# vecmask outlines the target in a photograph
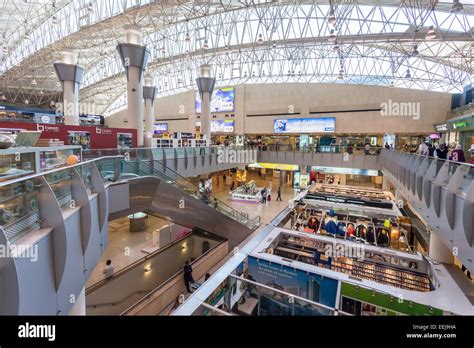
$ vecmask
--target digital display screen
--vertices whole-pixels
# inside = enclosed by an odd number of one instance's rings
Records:
[[[324,118],[302,118],[280,119],[274,119],[274,132],[277,133],[335,133],[335,117],[326,117]]]
[[[211,133],[233,133],[235,128],[235,121],[233,120],[212,120],[210,123],[210,129]],[[201,123],[202,122],[198,121],[196,123],[196,127],[199,131],[200,133],[201,129]]]
[[[154,134],[160,134],[164,133],[168,131],[168,123],[155,123],[154,126]]]
[[[212,96],[210,106],[211,112],[230,112],[234,111],[235,87],[226,87],[224,88],[218,88],[214,90]],[[199,92],[196,92],[195,109],[197,113],[201,113],[201,100]]]

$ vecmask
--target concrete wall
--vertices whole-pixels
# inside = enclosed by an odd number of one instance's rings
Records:
[[[290,109],[300,113],[291,117],[322,117],[327,116],[336,117],[336,133],[384,133],[388,132],[403,133],[421,133],[434,132],[433,124],[444,122],[451,103],[451,95],[447,93],[363,85],[333,84],[261,84],[236,86],[235,112],[213,114],[214,119],[236,119],[236,134],[250,134],[273,133],[273,119],[278,118],[286,118],[286,116],[269,116],[249,117],[248,115],[289,113]],[[194,132],[195,123],[198,119],[195,113],[194,106],[195,91],[189,91],[175,95],[159,98],[155,101],[155,116],[157,120],[162,120],[169,123],[170,131]],[[381,116],[380,111],[352,112],[337,113],[334,111],[342,111],[380,108],[380,104],[390,99],[394,102],[420,102],[420,120],[415,120],[410,117],[395,117]],[[106,124],[112,127],[128,127],[123,121],[126,110],[106,118]],[[324,112],[321,114],[310,114],[310,112]]]

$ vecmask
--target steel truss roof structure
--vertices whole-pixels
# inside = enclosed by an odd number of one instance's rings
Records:
[[[161,95],[167,95],[195,88],[195,81],[201,64],[210,63],[219,86],[253,83],[299,82],[371,84],[451,92],[457,92],[473,81],[474,0],[463,0],[455,6],[452,1],[410,0],[349,1],[345,0],[319,1],[219,1],[215,0],[181,1],[124,0],[20,1],[3,0],[0,26],[4,47],[0,55],[0,98],[6,101],[39,105],[58,100],[61,87],[55,75],[52,63],[58,59],[62,49],[73,48],[79,51],[79,64],[86,69],[80,96],[82,103],[94,104],[98,113],[109,114],[125,106],[126,78],[115,46],[124,40],[123,26],[131,24],[143,27],[144,42],[153,54],[147,73],[158,87]]]

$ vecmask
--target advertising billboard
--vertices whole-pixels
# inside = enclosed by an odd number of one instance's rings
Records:
[[[335,117],[325,117],[323,118],[302,118],[280,119],[274,119],[274,132],[277,133],[335,133]]]
[[[226,87],[224,88],[219,88],[215,89],[212,95],[210,106],[211,112],[230,112],[234,111],[235,87]],[[201,100],[199,92],[196,92],[195,109],[196,113],[201,113]]]
[[[315,302],[323,304],[329,307],[335,308],[336,302],[338,284],[338,280],[311,273],[276,263],[270,263],[269,261],[248,256],[248,278],[259,283],[305,298]]]
[[[235,128],[235,121],[233,120],[214,120],[210,121],[210,129],[211,133],[233,133]],[[201,130],[201,121],[197,121],[195,125],[196,126],[196,130],[200,132]]]
[[[154,124],[154,134],[161,134],[167,132],[168,132],[168,123],[163,122],[159,122]]]

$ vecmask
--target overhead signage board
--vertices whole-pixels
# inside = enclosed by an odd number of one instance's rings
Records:
[[[335,117],[324,117],[322,118],[301,118],[279,119],[274,119],[274,133],[335,133]]]

